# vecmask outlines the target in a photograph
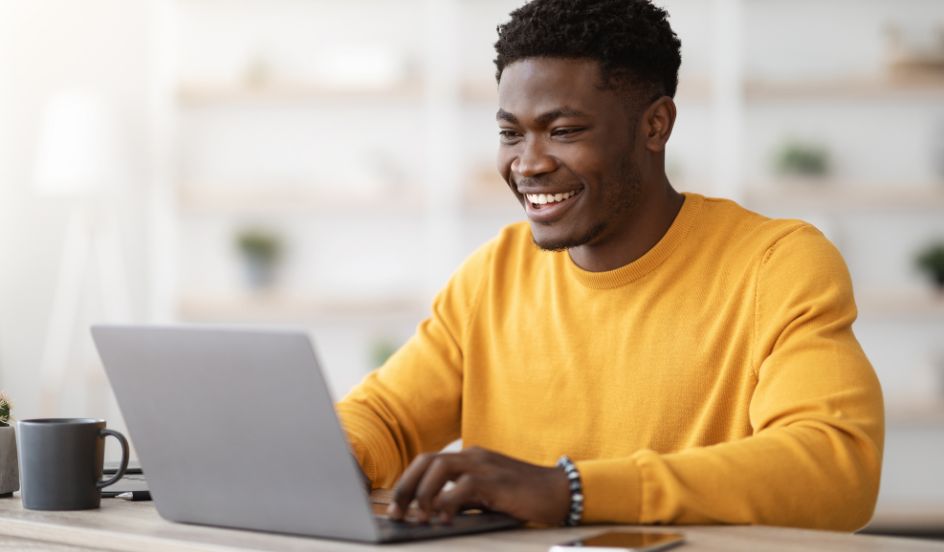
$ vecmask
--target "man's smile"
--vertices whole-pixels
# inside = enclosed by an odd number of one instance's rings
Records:
[[[538,205],[552,204],[561,202],[577,194],[577,190],[560,193],[547,193],[525,194],[526,198],[533,204]]]
[[[539,193],[521,192],[524,199],[524,205],[527,217],[533,222],[550,223],[560,219],[571,206],[577,202],[583,191],[583,187],[571,190],[549,193],[545,192]]]

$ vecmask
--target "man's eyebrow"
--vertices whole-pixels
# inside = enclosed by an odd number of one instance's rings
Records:
[[[518,124],[518,119],[512,114],[500,108],[499,109],[496,114],[496,120],[502,120],[507,121],[514,124]]]
[[[557,108],[542,114],[536,117],[535,122],[540,125],[546,125],[559,118],[568,117],[586,117],[587,113],[572,108],[566,107]],[[500,108],[496,114],[496,120],[504,120],[514,124],[518,124],[518,120],[516,116]]]

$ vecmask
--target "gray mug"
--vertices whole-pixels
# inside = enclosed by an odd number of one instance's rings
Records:
[[[20,462],[20,482],[22,503],[25,508],[37,510],[77,510],[100,508],[101,488],[117,482],[125,473],[129,457],[129,449],[127,441],[121,433],[106,428],[106,422],[100,419],[78,418],[47,418],[17,421],[17,445]],[[108,480],[101,481],[104,458],[104,438],[109,435],[116,437],[122,446],[122,459],[116,474]]]

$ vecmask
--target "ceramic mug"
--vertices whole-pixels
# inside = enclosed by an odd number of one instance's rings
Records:
[[[80,418],[42,418],[17,421],[17,441],[20,465],[22,503],[25,508],[37,510],[77,510],[100,508],[101,489],[116,482],[124,475],[129,460],[129,449],[127,441],[121,433],[106,428],[106,422],[100,419]],[[108,480],[101,480],[104,458],[104,438],[109,435],[117,438],[122,448],[122,459],[116,474]]]

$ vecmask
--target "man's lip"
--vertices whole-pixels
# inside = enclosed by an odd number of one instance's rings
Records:
[[[516,188],[519,194],[523,196],[527,194],[540,194],[553,195],[559,193],[579,192],[583,189],[581,187],[562,190],[558,190],[554,191],[545,189],[526,189]]]

